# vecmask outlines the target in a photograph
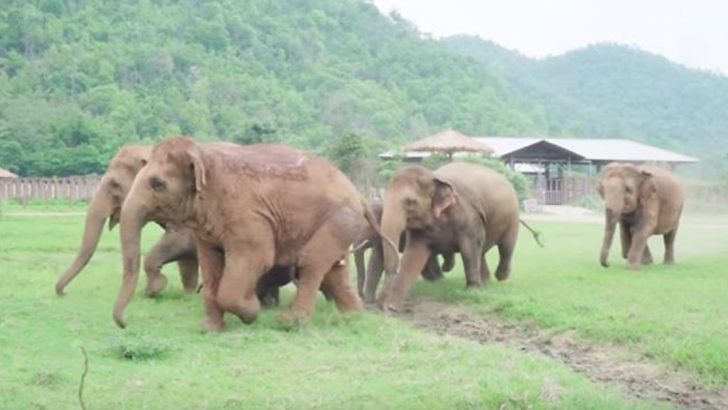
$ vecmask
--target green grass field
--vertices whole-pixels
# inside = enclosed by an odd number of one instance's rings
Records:
[[[498,345],[483,345],[454,337],[440,336],[412,328],[396,319],[372,312],[343,316],[321,299],[311,324],[288,330],[277,322],[283,308],[264,311],[255,324],[246,326],[228,316],[228,330],[220,334],[203,334],[198,327],[204,313],[198,295],[183,295],[174,266],[166,269],[171,285],[159,299],[145,299],[139,291],[126,313],[131,327],[120,331],[111,320],[111,310],[120,282],[118,231],[106,233],[90,266],[67,288],[68,296],[58,299],[53,290],[54,281],[73,259],[82,228],[83,215],[21,217],[4,215],[0,219],[0,312],[0,408],[77,408],[77,392],[83,365],[81,345],[89,352],[89,368],[84,395],[88,408],[373,408],[646,408],[662,406],[630,398],[613,387],[594,384],[567,367],[541,356]],[[686,224],[678,238],[677,267],[653,266],[638,272],[626,271],[615,246],[610,269],[603,269],[596,263],[601,226],[536,222],[546,235],[547,249],[538,249],[526,233],[521,235],[513,278],[480,291],[465,291],[462,272],[454,271],[438,284],[418,283],[412,296],[462,302],[476,313],[496,314],[507,321],[536,323],[545,328],[576,331],[584,340],[614,342],[662,363],[674,364],[699,375],[706,384],[723,387],[728,381],[728,273],[723,267],[728,263],[728,229]],[[147,249],[160,234],[150,226],[143,237]],[[289,303],[293,289],[286,289],[283,305]],[[654,256],[662,255],[661,244],[653,249]]]
[[[546,235],[547,248],[539,249],[524,230],[520,235],[513,276],[505,283],[491,283],[486,291],[471,292],[463,289],[464,279],[459,271],[449,275],[445,281],[435,284],[419,283],[414,293],[451,301],[464,301],[476,311],[493,312],[511,320],[534,321],[541,327],[562,331],[575,330],[586,340],[624,345],[659,362],[677,365],[698,374],[704,383],[711,386],[728,384],[728,224],[724,218],[716,227],[708,217],[687,216],[678,234],[676,248],[676,266],[661,265],[664,248],[661,237],[651,237],[649,244],[657,264],[634,271],[626,269],[617,237],[612,248],[609,268],[602,268],[597,261],[602,232],[602,225],[534,222]],[[497,253],[491,252],[488,262],[492,268],[497,264]]]

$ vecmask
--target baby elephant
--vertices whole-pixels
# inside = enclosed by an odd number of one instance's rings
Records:
[[[651,264],[653,260],[647,242],[650,235],[663,235],[665,248],[664,264],[674,264],[674,242],[686,195],[685,188],[672,173],[662,168],[651,166],[639,166],[623,163],[611,163],[605,169],[597,190],[605,204],[605,231],[600,256],[601,266],[608,267],[608,257],[616,226],[619,221],[623,257],[628,260],[629,269],[638,269],[641,264]]]

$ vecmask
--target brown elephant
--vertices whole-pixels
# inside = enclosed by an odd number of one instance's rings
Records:
[[[353,251],[357,275],[357,288],[359,296],[367,303],[374,303],[377,289],[384,267],[384,260],[382,239],[373,228],[368,227],[359,239],[360,245]],[[423,278],[429,281],[437,281],[443,277],[443,272],[449,272],[454,266],[454,253],[444,253],[442,267],[438,263],[437,254],[433,252],[428,259],[427,263],[421,273]],[[382,220],[383,204],[376,203],[371,205],[372,212],[378,222]],[[406,233],[402,232],[399,239],[399,252],[405,249]],[[365,254],[366,250],[371,250],[370,255],[365,267]]]
[[[608,258],[617,222],[619,222],[623,258],[627,259],[629,268],[638,269],[641,264],[651,264],[653,260],[647,242],[650,235],[663,235],[665,249],[664,264],[674,264],[674,243],[686,195],[685,188],[670,171],[654,166],[639,166],[623,163],[611,163],[605,168],[602,178],[597,187],[597,191],[604,201],[605,207],[605,231],[600,256],[601,266],[608,267]]]
[[[110,231],[118,223],[122,204],[138,172],[147,163],[153,147],[137,146],[126,146],[121,149],[110,162],[91,201],[87,211],[82,242],[77,255],[70,267],[61,275],[56,284],[56,292],[59,296],[64,294],[65,287],[81,272],[93,255],[100,239],[105,221],[109,218],[108,227]],[[177,230],[166,229],[161,238],[144,257],[144,269],[147,275],[147,296],[154,296],[165,288],[168,279],[160,272],[166,263],[177,262],[184,290],[189,293],[194,292],[198,286],[198,264],[193,230],[184,228]],[[289,268],[275,267],[262,278],[258,286],[257,294],[265,306],[276,306],[279,300],[279,287],[291,282],[293,275]]]
[[[81,272],[93,255],[100,239],[104,224],[107,218],[109,231],[118,223],[122,204],[137,173],[147,163],[152,147],[136,146],[122,147],[111,161],[90,203],[87,211],[82,242],[76,257],[69,268],[60,276],[55,286],[56,292],[59,296],[64,294],[65,287]],[[184,290],[191,293],[196,289],[198,281],[198,265],[195,249],[194,239],[190,230],[166,230],[161,239],[146,255],[144,264],[148,279],[147,294],[151,296],[160,292],[166,286],[166,279],[161,273],[162,266],[177,260]]]
[[[260,309],[256,286],[263,273],[275,266],[297,266],[298,288],[291,307],[284,317],[285,321],[306,320],[313,312],[319,287],[323,287],[331,296],[341,311],[360,310],[362,305],[350,285],[348,275],[348,250],[366,223],[378,228],[370,209],[349,180],[329,162],[297,149],[281,145],[265,144],[243,146],[227,143],[200,144],[189,138],[180,137],[166,140],[155,147],[146,166],[140,171],[122,207],[121,230],[124,278],[113,313],[114,320],[121,327],[127,326],[123,313],[131,298],[138,278],[140,230],[150,220],[159,221],[171,227],[186,227],[195,231],[199,259],[203,274],[203,296],[206,313],[203,325],[208,330],[220,330],[224,327],[223,312],[233,313],[246,323],[254,321]]]
[[[408,166],[397,171],[386,190],[381,227],[386,238],[395,239],[406,229],[407,235],[406,246],[400,262],[396,251],[387,247],[384,251],[386,278],[385,286],[379,297],[379,305],[394,310],[399,310],[413,282],[426,263],[432,252],[445,253],[460,252],[463,261],[468,287],[480,287],[491,276],[483,254],[494,246],[498,247],[500,258],[495,275],[498,280],[506,280],[511,272],[512,258],[518,234],[519,217],[517,196],[511,184],[504,176],[489,168],[473,164],[455,162],[443,166],[434,171],[420,166]]]

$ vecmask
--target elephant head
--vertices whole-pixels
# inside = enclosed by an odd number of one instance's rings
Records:
[[[114,319],[121,328],[127,326],[122,314],[133,294],[139,275],[141,230],[147,222],[153,221],[174,227],[186,226],[193,219],[195,203],[206,184],[205,167],[198,144],[191,139],[179,137],[167,140],[156,146],[152,151],[147,164],[138,174],[134,181],[121,210],[121,239],[123,258],[123,280],[113,313]]]
[[[423,229],[431,226],[444,218],[447,209],[458,202],[458,196],[450,183],[436,176],[434,172],[421,166],[409,166],[401,169],[396,173],[386,189],[381,226],[384,236],[396,244],[405,229]],[[399,256],[394,248],[384,246],[384,259],[385,271],[388,277],[397,272],[399,260]]]
[[[608,267],[608,257],[617,223],[624,215],[639,213],[643,204],[657,191],[656,181],[652,174],[634,165],[621,163],[612,163],[605,168],[603,176],[597,187],[597,191],[604,201],[605,209],[605,230],[600,257],[600,262],[603,267]]]
[[[128,146],[121,149],[111,161],[90,203],[87,211],[82,242],[76,257],[70,267],[61,275],[56,284],[56,292],[59,296],[64,294],[64,290],[68,283],[74,279],[87,264],[95,251],[99,241],[104,223],[109,218],[108,227],[110,231],[118,223],[122,204],[125,199],[135,177],[139,171],[146,163],[152,147]]]

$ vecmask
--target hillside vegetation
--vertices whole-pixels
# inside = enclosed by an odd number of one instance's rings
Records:
[[[373,5],[353,0],[253,1],[140,0],[125,2],[94,0],[10,0],[0,9],[0,164],[24,174],[63,174],[101,171],[105,162],[121,144],[181,133],[240,142],[279,140],[320,151],[332,137],[351,131],[380,140],[404,140],[452,124],[466,132],[518,133],[539,129],[529,116],[516,108],[497,81],[481,65],[450,52],[434,41],[422,40],[410,23],[381,15]]]
[[[203,139],[220,139],[238,142],[282,141],[325,154],[342,135],[359,135],[368,154],[449,126],[474,135],[557,135],[634,138],[699,155],[725,146],[723,130],[728,129],[727,79],[686,69],[651,55],[619,47],[600,47],[538,62],[494,46],[494,54],[480,43],[458,38],[442,42],[427,38],[397,15],[384,16],[369,2],[354,0],[250,1],[138,0],[119,2],[107,0],[7,0],[0,10],[0,166],[25,175],[62,175],[101,172],[109,158],[123,143],[149,143],[172,134],[191,134]]]
[[[548,124],[546,130],[549,135],[561,135],[608,138],[613,137],[628,138],[687,153],[706,159],[716,158],[728,150],[728,77],[704,71],[693,70],[671,62],[665,58],[632,48],[611,44],[599,44],[542,60],[530,59],[485,40],[466,36],[457,36],[442,40],[449,49],[478,61],[485,65],[493,75],[504,81],[509,94],[519,97],[523,103],[541,107]]]

